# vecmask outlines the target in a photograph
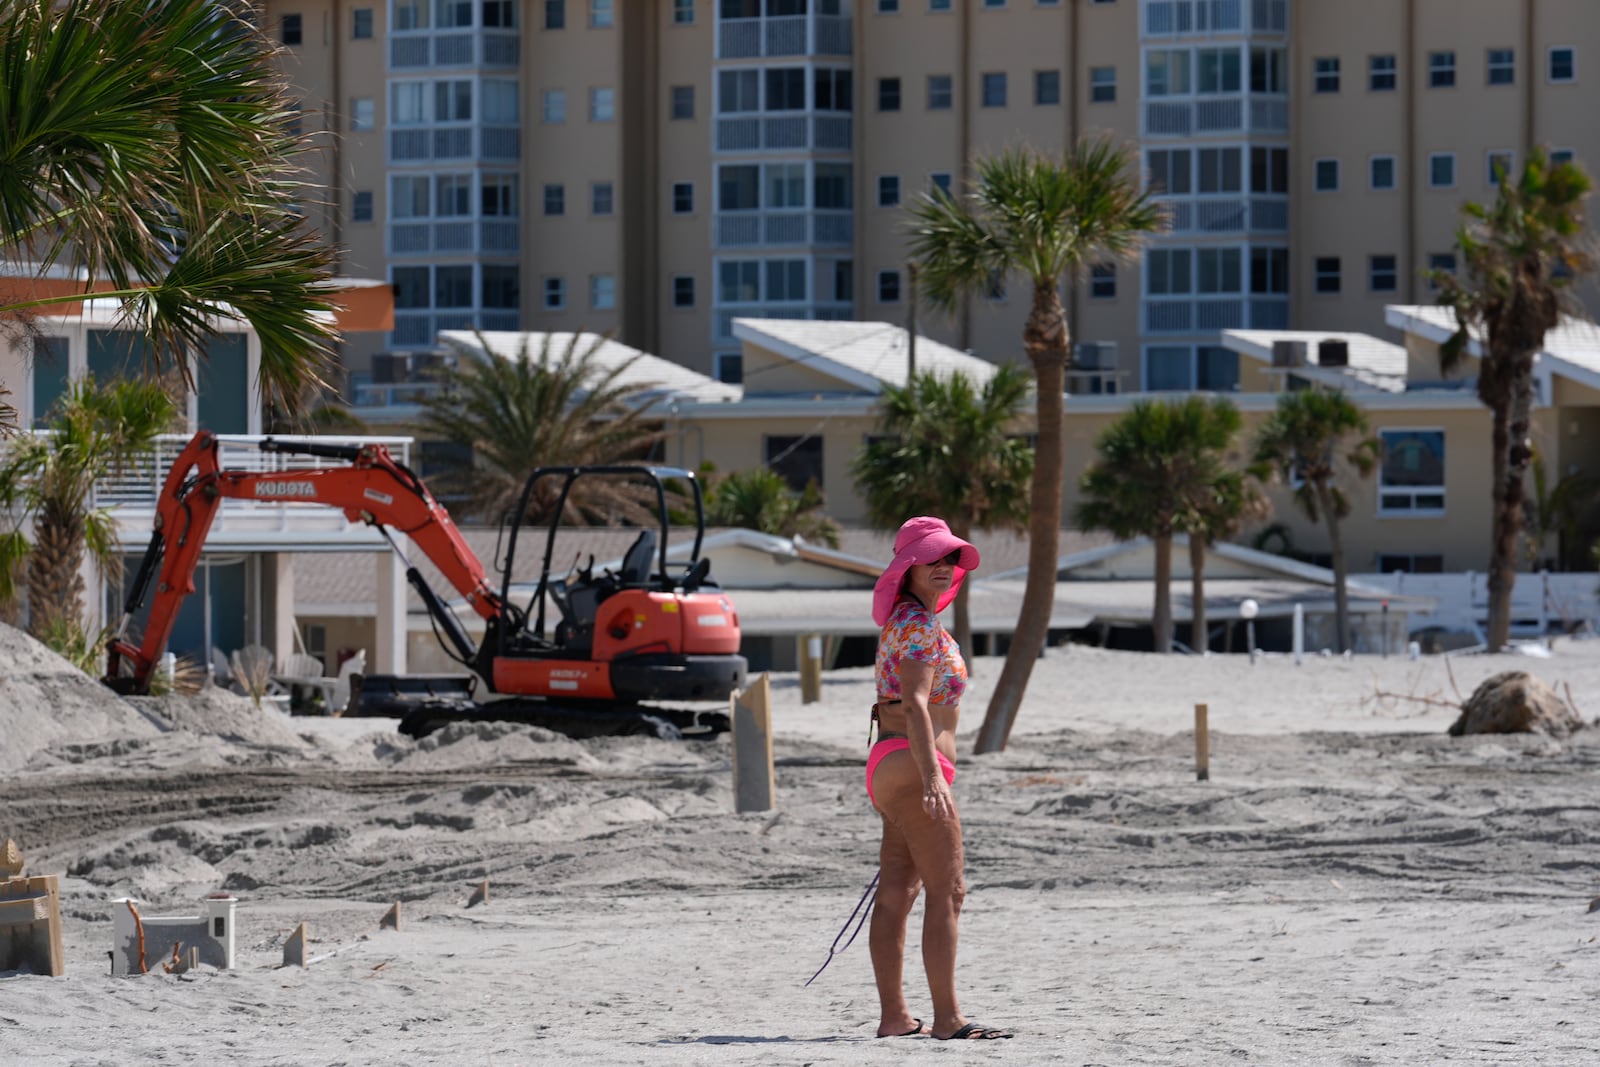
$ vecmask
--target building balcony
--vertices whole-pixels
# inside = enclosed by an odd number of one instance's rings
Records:
[[[1144,10],[1143,31],[1145,38],[1162,38],[1247,33],[1283,34],[1287,28],[1287,0],[1147,0]]]
[[[1235,133],[1271,135],[1287,135],[1289,127],[1289,105],[1287,97],[1252,93],[1248,96],[1148,100],[1144,105],[1143,132],[1146,137],[1175,137]]]
[[[439,253],[459,254],[516,255],[520,250],[520,224],[516,219],[478,219],[420,220],[389,223],[387,234],[388,253],[392,256],[427,255]]]
[[[1279,234],[1288,232],[1288,198],[1279,196],[1205,196],[1186,198],[1159,198],[1169,211],[1170,226],[1169,233],[1195,235],[1261,233]]]
[[[1288,296],[1231,294],[1223,296],[1146,297],[1143,302],[1142,326],[1145,334],[1212,334],[1225,329],[1284,329],[1288,323]]]
[[[798,210],[719,212],[716,217],[715,246],[719,249],[756,247],[792,247],[796,246],[849,247],[853,240],[853,213],[848,210]]]
[[[716,152],[735,153],[783,150],[811,150],[848,152],[852,146],[852,126],[849,114],[792,112],[718,118],[716,133]]]
[[[779,57],[820,56],[849,56],[852,51],[851,18],[843,15],[814,14],[806,15],[721,19],[717,25],[717,58],[723,60]]]
[[[517,163],[521,157],[521,129],[514,125],[455,125],[433,127],[425,126],[392,128],[389,133],[389,162],[393,164],[427,164],[440,161],[463,162],[477,161]]]
[[[504,29],[478,29],[474,30],[426,30],[390,33],[389,71],[413,71],[440,68],[516,69],[519,65],[519,31]]]

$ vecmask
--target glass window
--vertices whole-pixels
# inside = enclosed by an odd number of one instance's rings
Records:
[[[472,23],[472,0],[438,0],[436,25],[441,28],[451,28],[470,27]]]
[[[393,7],[393,29],[400,31],[423,29],[429,26],[428,0],[395,0]]]
[[[589,21],[592,28],[611,28],[614,24],[613,0],[590,0],[590,17]]]
[[[1316,191],[1337,191],[1339,187],[1339,163],[1338,159],[1324,158],[1314,160],[1314,187]]]
[[[1489,151],[1486,158],[1486,176],[1487,184],[1491,186],[1498,186],[1503,177],[1514,175],[1515,159],[1514,153],[1507,151]]]
[[[900,110],[901,100],[901,85],[899,77],[892,78],[878,78],[877,83],[877,107],[880,112],[892,112]]]
[[[1034,98],[1036,106],[1054,106],[1061,104],[1061,95],[1060,72],[1056,70],[1040,70],[1034,72]]]
[[[952,10],[952,0],[929,0],[928,7],[930,12],[947,12]]]
[[[350,125],[351,131],[369,131],[375,129],[375,100],[370,97],[357,97],[352,100]]]
[[[565,0],[544,0],[544,28],[550,31],[565,28],[565,13],[566,9]]]
[[[900,272],[896,270],[879,270],[877,277],[877,297],[879,303],[898,303],[900,299]]]
[[[756,112],[761,109],[759,94],[760,78],[757,70],[726,70],[718,72],[718,112],[724,114]]]
[[[1314,291],[1320,294],[1338,294],[1341,290],[1341,262],[1339,257],[1317,257],[1314,261]]]
[[[1314,92],[1319,93],[1337,93],[1340,89],[1340,59],[1336,57],[1322,57],[1314,60]]]
[[[473,269],[470,265],[436,266],[434,283],[435,293],[435,306],[441,308],[473,307]]]
[[[1147,391],[1186,391],[1193,388],[1192,349],[1187,345],[1151,346],[1145,350],[1145,387]]]
[[[1197,51],[1197,93],[1206,95],[1239,93],[1241,86],[1241,66],[1239,50],[1235,47],[1225,48],[1202,48]]]
[[[1289,290],[1288,278],[1289,256],[1287,248],[1271,248],[1253,247],[1251,251],[1251,292],[1255,294],[1287,294]]]
[[[1575,50],[1570,47],[1554,47],[1549,50],[1548,80],[1553,83],[1567,83],[1575,80]]]
[[[1450,188],[1456,184],[1455,171],[1455,157],[1453,153],[1434,153],[1429,155],[1429,185],[1434,188]]]
[[[1550,149],[1548,156],[1550,164],[1554,165],[1573,162],[1575,159],[1575,152],[1571,149]]]
[[[394,267],[392,273],[396,308],[409,310],[430,307],[430,293],[431,273],[428,267]]]
[[[1288,148],[1251,147],[1251,190],[1256,193],[1288,194]]]
[[[352,39],[372,39],[374,35],[374,13],[371,7],[352,9]]]
[[[1433,271],[1454,275],[1457,265],[1457,260],[1454,252],[1428,254],[1427,260],[1429,273],[1429,290],[1437,290],[1438,286],[1437,280],[1431,276]]]
[[[692,25],[695,21],[695,0],[673,0],[673,24],[678,25]]]
[[[767,69],[766,74],[766,89],[765,110],[770,111],[805,110],[807,106],[806,95],[806,73],[803,67]]]
[[[757,302],[760,298],[760,261],[724,261],[719,264],[719,303],[727,304]]]
[[[1515,54],[1514,49],[1503,48],[1499,49],[1489,49],[1487,53],[1487,83],[1492,86],[1497,85],[1511,85],[1515,83]]]
[[[1092,67],[1090,71],[1090,103],[1113,103],[1116,99],[1116,67]]]
[[[833,269],[833,287],[832,298],[834,302],[843,303],[850,303],[853,299],[853,260],[834,260]]]
[[[482,82],[483,116],[485,123],[508,125],[516,125],[520,122],[518,84],[515,80],[499,79],[486,79]]]
[[[1115,264],[1107,263],[1093,264],[1090,269],[1090,295],[1092,299],[1110,300],[1116,298],[1117,280],[1117,268]]]
[[[511,173],[485,173],[481,180],[481,213],[484,217],[497,218],[514,218],[520,216],[519,195],[519,176]]]
[[[559,216],[564,214],[564,184],[556,183],[544,184],[543,191],[543,213],[547,216]]]
[[[898,175],[881,175],[878,180],[878,207],[891,207],[900,204],[900,180]]]
[[[1285,49],[1253,48],[1251,52],[1251,89],[1252,93],[1282,94],[1287,91],[1287,53]]]
[[[790,163],[768,164],[766,168],[766,195],[763,205],[768,208],[806,208],[806,163]]]
[[[802,259],[766,260],[766,300],[778,302],[802,302],[807,299],[806,284],[806,261]]]
[[[759,166],[755,164],[725,165],[719,168],[718,210],[726,211],[754,210],[760,208],[760,183]]]
[[[566,293],[565,278],[557,276],[545,278],[543,282],[543,305],[546,310],[563,310],[566,306]]]
[[[469,174],[446,174],[437,176],[435,180],[436,196],[436,214],[440,217],[463,217],[472,215],[473,176]]]
[[[692,182],[673,182],[672,187],[672,210],[674,214],[691,214],[694,210],[694,186]]]
[[[1387,429],[1378,431],[1383,454],[1379,474],[1379,513],[1440,513],[1445,507],[1445,435],[1443,430],[1415,430]]]
[[[566,122],[566,94],[564,90],[544,90],[543,97],[543,121],[547,124],[561,124]]]
[[[714,355],[714,376],[717,381],[733,384],[742,383],[742,354],[736,353],[719,353]]]
[[[616,304],[615,289],[615,276],[611,274],[598,274],[590,277],[590,307],[595,310],[613,310]]]
[[[1147,288],[1150,295],[1185,295],[1193,292],[1192,266],[1192,251],[1188,249],[1151,249],[1146,253]]]
[[[1239,147],[1223,148],[1205,148],[1197,150],[1198,192],[1203,193],[1234,193],[1242,191],[1242,153]]]
[[[877,0],[877,6],[876,8],[878,13],[889,14],[897,13],[900,9],[899,4],[899,0]]]
[[[1196,352],[1197,374],[1197,387],[1201,390],[1213,392],[1236,392],[1239,384],[1238,353],[1224,347],[1212,345],[1199,345]]]
[[[517,309],[520,305],[519,269],[516,265],[486,264],[480,268],[482,276],[481,285],[482,307],[492,309]]]
[[[1397,258],[1392,255],[1374,255],[1369,258],[1369,287],[1372,292],[1394,292],[1397,288]]]
[[[614,212],[614,188],[612,182],[596,182],[591,185],[591,214],[598,216],[611,216]]]
[[[1153,97],[1181,95],[1188,95],[1191,90],[1190,65],[1191,53],[1186,49],[1152,50],[1148,52],[1146,93]]]
[[[853,207],[852,184],[852,169],[849,163],[829,163],[819,162],[814,165],[813,187],[815,208],[827,210],[848,210]]]
[[[426,84],[421,82],[396,82],[391,85],[390,123],[397,126],[421,124],[427,122],[426,105]]]
[[[765,440],[765,459],[768,466],[783,476],[790,486],[797,491],[804,490],[809,483],[814,482],[820,487],[822,483],[823,467],[823,440],[819,435],[802,436],[768,436]]]
[[[927,109],[932,110],[947,110],[952,107],[953,97],[952,79],[950,75],[930,75],[927,79]]]
[[[470,80],[443,80],[434,82],[434,122],[466,122],[472,120],[472,84]]]
[[[615,116],[614,104],[615,98],[613,88],[592,88],[590,92],[590,113],[589,117],[591,122],[608,122],[613,121]]]
[[[676,308],[691,308],[695,306],[695,278],[691,275],[674,275],[671,280],[672,306]]]
[[[372,222],[374,217],[374,195],[371,190],[357,191],[353,194],[351,218],[353,222]]]
[[[282,18],[280,26],[281,36],[281,43],[287,46],[297,46],[303,44],[303,22],[301,14],[285,14]]]
[[[1369,185],[1372,190],[1393,190],[1397,184],[1397,162],[1395,156],[1373,156],[1369,162]]]
[[[1243,292],[1242,253],[1238,248],[1203,248],[1196,251],[1196,291],[1201,294],[1234,294]]]
[[[690,120],[694,119],[695,103],[695,93],[693,85],[673,86],[670,91],[670,119],[675,120]]]
[[[930,192],[937,190],[946,195],[950,195],[953,183],[953,176],[948,172],[932,172],[929,177]]]
[[[1443,88],[1454,87],[1456,83],[1455,51],[1437,51],[1429,53],[1429,87],[1434,88]]]
[[[482,0],[482,25],[487,28],[511,29],[516,27],[516,0]]]
[[[1396,58],[1393,54],[1369,56],[1369,91],[1395,91],[1397,84],[1397,69]]]
[[[982,106],[986,108],[998,108],[1005,107],[1007,103],[1007,76],[1005,72],[986,72],[981,75]]]
[[[814,71],[813,79],[814,93],[814,107],[820,111],[849,112],[853,110],[852,93],[853,76],[851,70],[834,68],[819,68]]]
[[[1187,149],[1153,150],[1148,153],[1149,187],[1163,192],[1168,195],[1187,195],[1193,191],[1191,176],[1191,152]]]
[[[396,175],[391,178],[391,192],[390,215],[396,219],[425,218],[429,216],[431,196],[431,178],[426,175]]]

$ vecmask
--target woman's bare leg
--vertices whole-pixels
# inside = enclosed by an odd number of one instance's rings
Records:
[[[869,945],[881,1006],[880,1023],[877,1033],[879,1037],[908,1034],[917,1024],[906,1002],[903,983],[903,959],[908,918],[920,889],[920,881],[904,838],[885,818],[880,853],[879,880],[869,932]]]
[[[934,1006],[933,1034],[950,1034],[967,1023],[960,1011],[955,988],[955,969],[958,941],[958,921],[965,894],[964,857],[958,816],[934,821],[922,807],[923,785],[913,759],[907,751],[889,754],[876,768],[873,784],[878,807],[885,817],[887,841],[889,829],[899,832],[916,872],[926,891],[922,944],[924,965]]]

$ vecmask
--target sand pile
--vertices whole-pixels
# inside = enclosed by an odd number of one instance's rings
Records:
[[[163,728],[203,736],[213,736],[229,742],[253,746],[300,748],[305,743],[292,729],[287,715],[268,704],[257,707],[251,699],[228,690],[208,685],[198,693],[129,698],[128,702],[156,720]]]
[[[35,753],[57,743],[93,743],[156,735],[158,729],[143,714],[32,637],[12,627],[0,623],[0,772],[24,768]]]

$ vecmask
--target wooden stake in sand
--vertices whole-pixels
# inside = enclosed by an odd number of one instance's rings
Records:
[[[1208,722],[1208,705],[1201,703],[1194,706],[1195,725],[1196,771],[1198,781],[1209,781],[1209,745]]]
[[[387,929],[400,930],[401,920],[401,902],[395,901],[380,919],[380,930]]]
[[[306,924],[302,921],[284,943],[283,954],[283,966],[298,966],[304,969],[308,964],[308,934]]]
[[[489,881],[484,878],[474,889],[465,907],[470,908],[482,904],[487,904],[489,897]]]
[[[770,811],[774,805],[775,791],[774,762],[770,710],[770,679],[764,672],[746,688],[732,698],[733,772],[736,812]]]
[[[799,677],[801,690],[802,704],[818,703],[822,697],[822,670],[823,638],[817,634],[805,634],[798,639],[800,655],[800,668]]]

